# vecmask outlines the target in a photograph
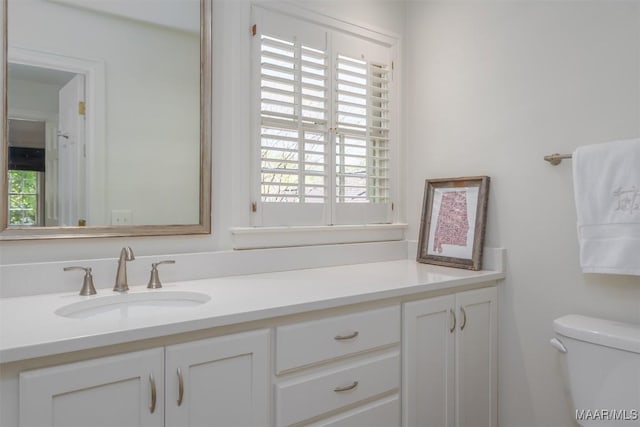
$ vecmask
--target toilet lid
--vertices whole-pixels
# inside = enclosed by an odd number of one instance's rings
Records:
[[[554,320],[553,324],[555,332],[564,336],[584,341],[633,352],[640,354],[640,324],[625,323],[579,315],[566,315]]]

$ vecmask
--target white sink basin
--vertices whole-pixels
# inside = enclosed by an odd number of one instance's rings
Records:
[[[188,309],[190,307],[199,306],[210,301],[211,297],[203,293],[192,291],[155,290],[143,292],[116,294],[105,296],[93,296],[86,299],[63,306],[55,311],[57,315],[70,318],[92,318],[96,317],[105,318],[136,318]]]

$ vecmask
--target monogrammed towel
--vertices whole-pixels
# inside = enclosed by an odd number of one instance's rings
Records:
[[[640,275],[640,139],[631,139],[579,147],[573,154],[573,173],[579,244],[580,244],[580,261],[583,272],[598,273]]]

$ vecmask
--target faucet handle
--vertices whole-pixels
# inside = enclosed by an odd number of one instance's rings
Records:
[[[152,268],[149,281],[147,287],[147,288],[152,289],[157,289],[162,287],[161,281],[160,281],[158,273],[157,266],[161,264],[175,264],[175,260],[166,260],[155,263],[152,263]]]
[[[93,282],[92,269],[89,267],[72,266],[63,268],[64,271],[81,270],[85,271],[85,274],[81,291],[80,290],[79,295],[85,296],[94,295],[97,293]]]

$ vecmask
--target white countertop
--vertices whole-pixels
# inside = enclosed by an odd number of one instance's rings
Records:
[[[146,285],[132,286],[130,292],[162,292],[166,290],[185,290],[201,292],[210,296],[211,301],[195,307],[175,308],[154,316],[129,317],[97,316],[84,319],[62,317],[54,313],[60,307],[85,299],[114,295],[110,290],[100,290],[96,296],[83,297],[73,293],[62,293],[0,299],[0,363],[9,362],[147,339],[293,314],[444,289],[451,289],[472,284],[504,279],[504,273],[499,271],[472,271],[422,264],[408,260],[393,261],[227,277],[169,283],[157,290],[147,290]]]

